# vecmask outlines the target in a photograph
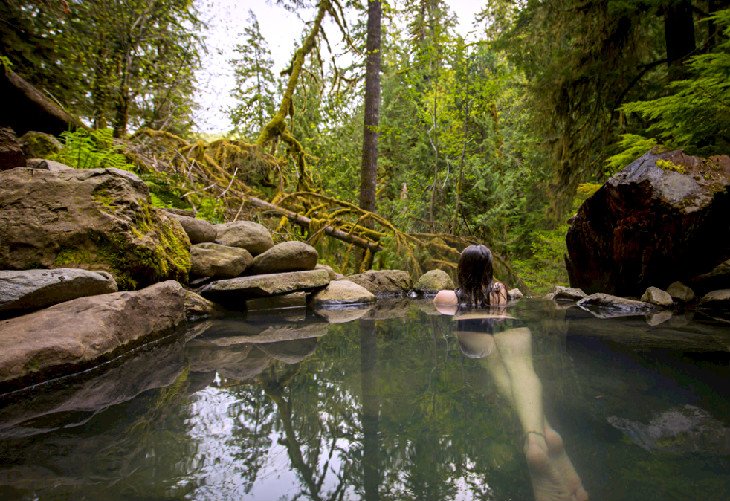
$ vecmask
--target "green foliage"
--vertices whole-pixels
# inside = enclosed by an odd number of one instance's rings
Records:
[[[75,131],[68,131],[61,134],[63,146],[59,152],[50,156],[51,159],[75,168],[83,169],[112,168],[134,171],[134,166],[128,163],[126,158],[121,151],[121,146],[114,142],[112,129],[103,129],[93,130],[79,129]]]
[[[214,223],[220,223],[224,221],[225,215],[225,204],[220,198],[207,195],[203,188],[176,174],[153,171],[141,173],[141,177],[145,182],[150,190],[152,203],[155,207],[164,208],[176,208],[196,211],[196,216]]]
[[[656,140],[652,138],[646,138],[642,136],[633,134],[626,134],[621,137],[618,146],[622,151],[608,158],[607,163],[608,168],[606,174],[611,175],[619,171],[628,165],[636,159],[650,150],[657,144]]]
[[[694,153],[709,155],[727,153],[730,148],[730,8],[718,12],[708,20],[715,22],[724,29],[723,40],[710,53],[693,56],[689,63],[689,71],[692,78],[673,82],[669,87],[669,95],[653,99],[636,101],[625,104],[622,108],[625,112],[639,115],[649,123],[646,135],[670,148],[681,148]]]
[[[249,23],[242,32],[243,41],[235,46],[236,57],[229,62],[234,66],[236,86],[231,93],[237,104],[229,110],[228,114],[234,126],[234,131],[250,139],[255,138],[264,126],[273,115],[275,106],[274,100],[275,82],[273,74],[273,61],[266,41],[261,33],[258,21],[253,11],[249,9]]]
[[[112,2],[105,0],[90,0],[70,2],[43,2],[35,0],[10,0],[0,4],[0,51],[14,63],[14,71],[45,92],[50,94],[70,112],[99,128],[112,126],[120,137],[131,127],[149,126],[182,133],[190,130],[195,79],[193,74],[199,63],[199,53],[202,42],[196,30],[200,28],[194,3],[189,0],[121,0]]]

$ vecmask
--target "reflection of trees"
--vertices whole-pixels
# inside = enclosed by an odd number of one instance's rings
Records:
[[[342,462],[340,470],[335,472],[337,479],[334,490],[324,486],[334,455],[342,452],[338,445],[338,440],[342,437],[339,432],[340,427],[337,422],[337,413],[331,414],[332,408],[326,414],[320,415],[316,405],[297,406],[296,402],[300,392],[287,387],[298,372],[299,364],[287,367],[281,374],[273,366],[259,377],[266,393],[276,405],[279,418],[283,428],[284,437],[282,441],[287,448],[292,467],[296,471],[306,490],[296,495],[308,494],[311,499],[319,501],[324,499],[333,500],[342,499],[348,484],[348,462]],[[297,389],[303,390],[304,400],[308,400],[307,394],[313,390],[317,394],[317,385],[315,379],[304,377],[304,385],[296,385]],[[324,463],[320,460],[325,456]]]
[[[375,322],[371,320],[360,320],[361,391],[362,404],[361,411],[361,418],[363,437],[363,476],[364,500],[369,501],[377,501],[379,497],[380,471],[379,444],[379,422],[380,404],[377,392],[377,354]]]
[[[236,395],[236,402],[228,408],[228,413],[234,420],[235,426],[232,432],[232,442],[238,451],[233,455],[246,466],[243,472],[244,488],[246,493],[250,493],[251,489],[257,478],[259,472],[266,462],[267,452],[272,447],[270,436],[275,424],[275,413],[273,404],[262,389],[254,387],[248,387],[244,392],[240,386],[230,390],[231,394]]]

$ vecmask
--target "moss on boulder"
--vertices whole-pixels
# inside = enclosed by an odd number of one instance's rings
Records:
[[[108,169],[47,171],[19,168],[0,173],[0,268],[15,269],[71,267],[108,271],[115,277],[120,289],[134,289],[167,279],[186,281],[190,265],[189,239],[180,224],[152,206],[146,185],[135,174],[115,169]]]

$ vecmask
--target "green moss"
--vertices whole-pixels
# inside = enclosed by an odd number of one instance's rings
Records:
[[[686,174],[686,169],[684,166],[675,163],[669,160],[659,159],[656,162],[657,167],[661,168],[663,170],[668,171],[672,171],[677,172],[681,174]]]
[[[108,189],[103,187],[94,191],[92,195],[93,200],[100,205],[106,208],[114,210],[116,198],[110,193]]]

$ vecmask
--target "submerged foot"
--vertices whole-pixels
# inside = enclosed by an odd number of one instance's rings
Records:
[[[544,435],[537,433],[528,433],[525,446],[525,452],[534,491],[535,501],[588,501],[588,495],[583,487],[580,479],[565,451],[562,439],[558,433],[547,425]]]

